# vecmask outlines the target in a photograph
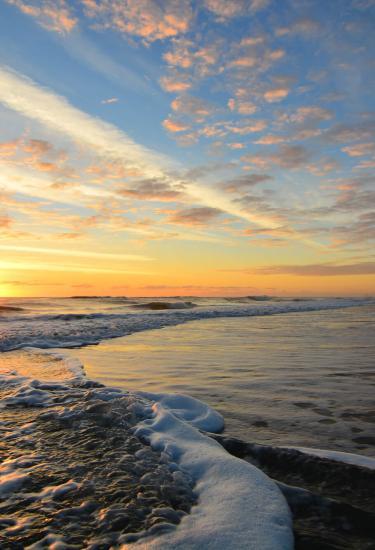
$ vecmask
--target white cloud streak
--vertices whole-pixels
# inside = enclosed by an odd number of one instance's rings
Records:
[[[115,159],[122,159],[128,166],[140,169],[144,177],[157,177],[162,175],[162,165],[169,166],[171,161],[160,154],[155,153],[136,143],[123,132],[113,125],[85,113],[71,105],[64,97],[59,96],[44,88],[39,87],[31,80],[5,67],[0,67],[0,103],[28,118],[35,120],[47,127],[62,134],[79,143],[99,151],[103,156]]]
[[[115,274],[138,275],[155,275],[155,272],[148,272],[128,270],[114,269],[93,267],[76,265],[58,265],[48,264],[41,262],[29,262],[7,261],[0,260],[0,269],[6,270],[10,270],[52,272],[59,272],[96,273]]]
[[[0,245],[0,250],[19,252],[28,252],[40,254],[55,255],[71,257],[78,257],[102,259],[126,261],[151,261],[152,258],[140,255],[134,255],[110,253],[96,252],[80,250],[68,250],[53,248],[47,248],[26,246],[10,245]]]

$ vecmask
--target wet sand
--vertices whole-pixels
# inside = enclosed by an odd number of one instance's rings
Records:
[[[178,480],[170,468],[167,456],[153,450],[133,434],[132,428],[144,417],[144,409],[137,407],[138,399],[118,392],[110,394],[100,384],[85,380],[69,382],[64,375],[65,369],[61,361],[56,360],[47,375],[60,374],[64,384],[39,381],[25,391],[25,401],[21,398],[22,390],[11,382],[0,387],[1,416],[0,427],[0,547],[4,549],[21,550],[27,548],[53,548],[105,550],[136,540],[140,535],[157,533],[173,528],[190,510],[195,498],[191,478],[181,472]],[[3,366],[17,364],[23,374],[43,373],[43,361],[34,357],[37,365],[27,367],[25,351],[5,357]],[[47,389],[49,397],[48,408],[41,401],[41,392]],[[33,391],[40,402],[33,402]]]

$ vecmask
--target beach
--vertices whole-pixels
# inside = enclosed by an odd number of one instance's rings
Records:
[[[201,303],[179,298],[171,300],[124,300],[79,298],[72,300],[17,300],[2,306],[1,404],[2,456],[0,475],[1,545],[5,548],[147,548],[289,548],[372,548],[374,467],[373,412],[373,356],[374,306],[371,301],[303,301],[203,299]],[[88,336],[83,330],[92,325]],[[114,331],[108,340],[108,327]]]

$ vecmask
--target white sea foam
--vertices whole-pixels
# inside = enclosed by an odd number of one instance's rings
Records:
[[[375,470],[375,458],[357,454],[338,451],[327,450],[314,448],[300,447],[283,447],[294,449],[307,454],[336,461],[367,468]]]
[[[184,517],[176,530],[172,529],[162,534],[153,535],[148,539],[138,541],[135,546],[144,549],[176,549],[197,550],[203,548],[212,549],[225,548],[229,550],[236,550],[240,548],[251,548],[264,550],[293,548],[293,540],[291,514],[287,504],[277,486],[262,472],[248,463],[230,455],[215,441],[200,433],[196,428],[211,429],[218,426],[218,416],[207,405],[186,396],[166,396],[159,394],[153,396],[148,394],[154,401],[154,418],[142,422],[136,431],[136,435],[147,439],[153,448],[165,453],[196,481],[195,489],[198,495],[198,505],[193,508],[188,516]]]
[[[181,420],[188,423],[198,429],[209,432],[218,433],[224,429],[224,420],[221,414],[216,411],[203,402],[199,400],[186,395],[176,394],[155,393],[145,392],[137,392],[137,394],[159,404],[159,406],[168,411]]]

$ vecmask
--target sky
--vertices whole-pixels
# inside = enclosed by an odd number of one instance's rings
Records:
[[[327,296],[370,295],[375,293],[375,235],[374,48],[375,0],[0,0],[0,296],[139,295],[233,295]]]

